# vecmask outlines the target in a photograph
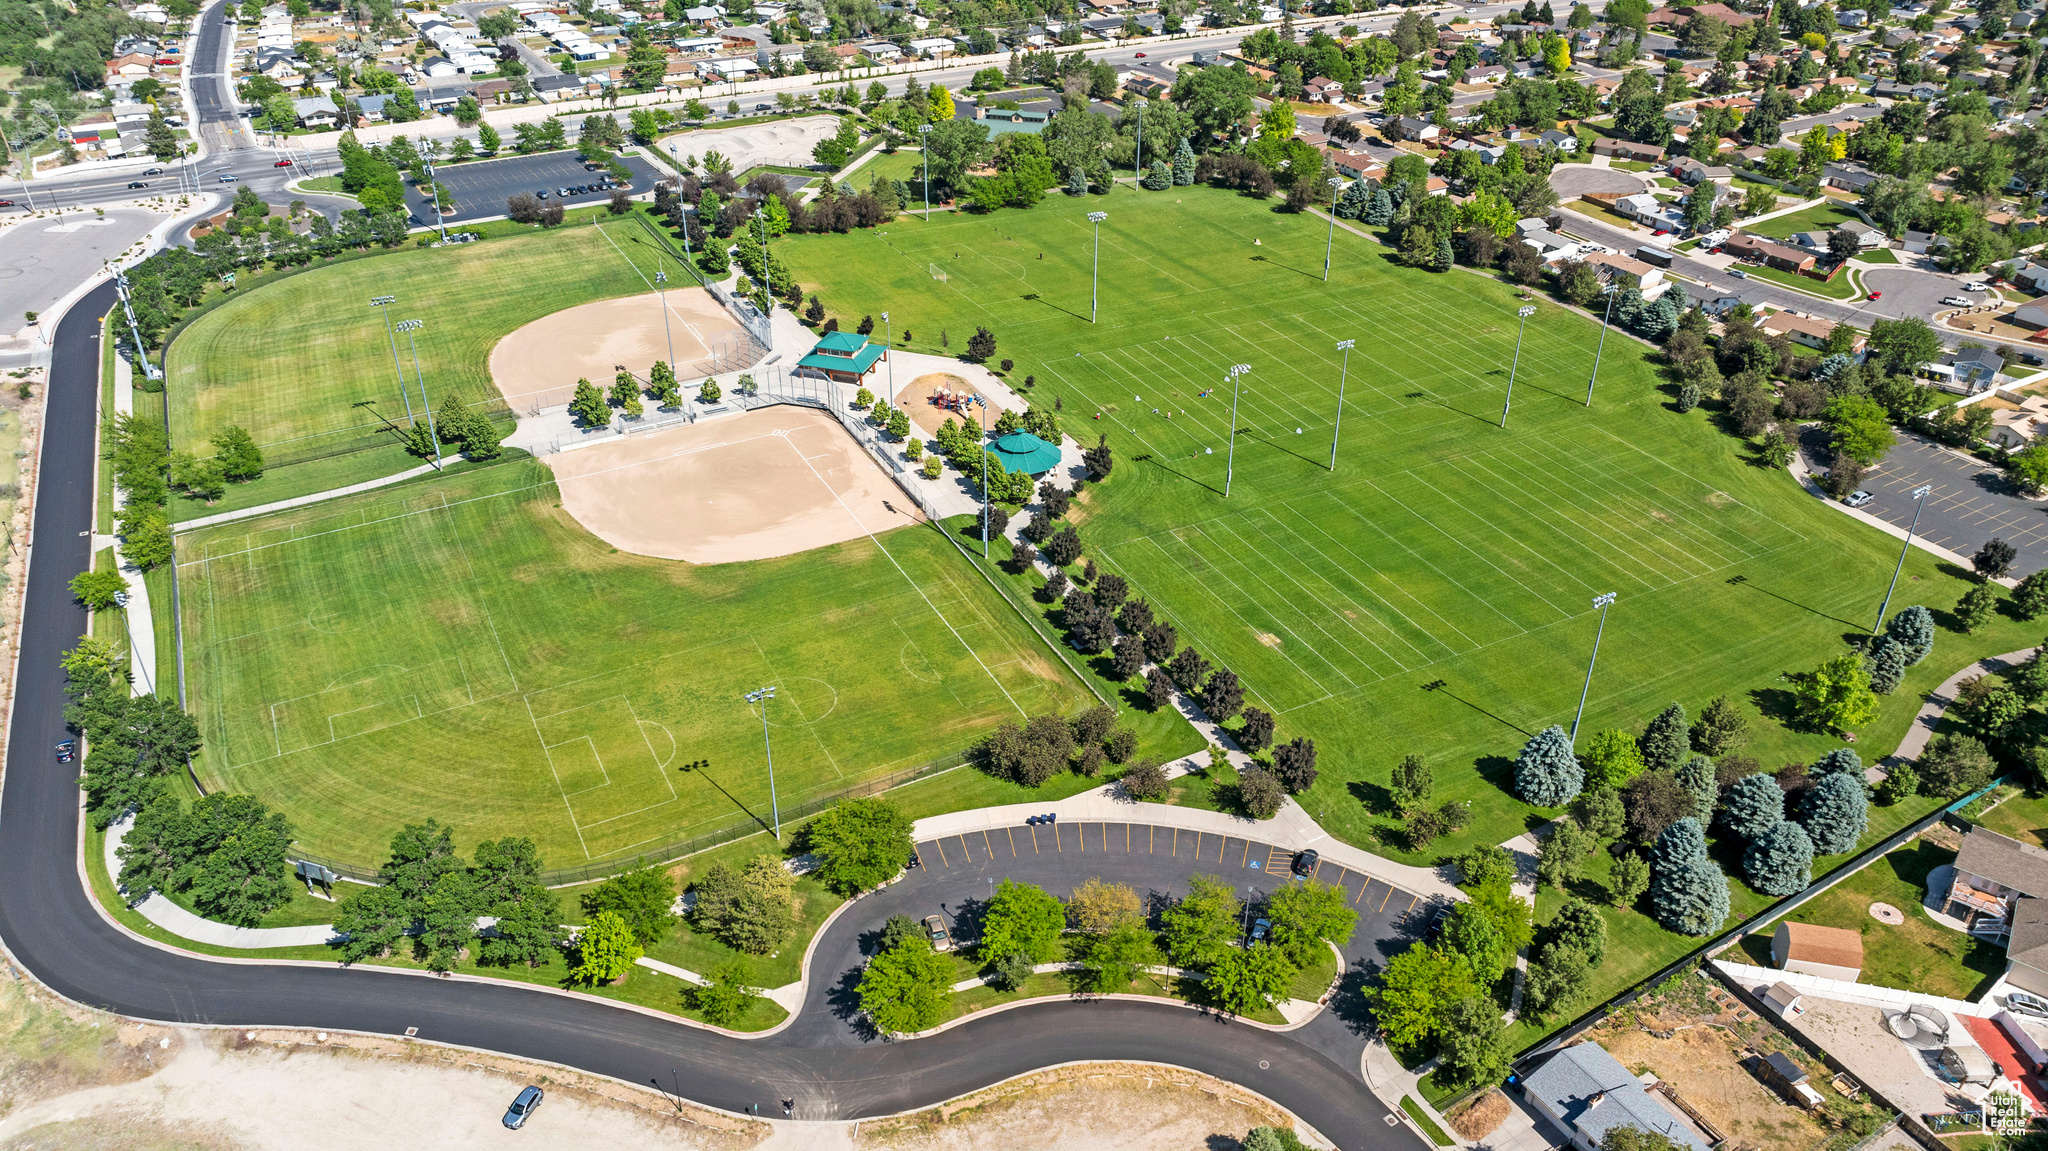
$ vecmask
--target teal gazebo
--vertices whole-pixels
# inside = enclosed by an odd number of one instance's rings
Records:
[[[1017,431],[999,437],[993,442],[995,451],[1006,472],[1012,473],[1023,472],[1035,475],[1050,471],[1060,463],[1061,453],[1059,447],[1027,431]]]

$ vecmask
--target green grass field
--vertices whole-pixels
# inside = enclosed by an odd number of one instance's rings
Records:
[[[1745,227],[1743,231],[1776,239],[1782,239],[1798,232],[1811,231],[1826,232],[1844,223],[1862,223],[1862,218],[1852,211],[1832,203],[1823,203],[1812,207]]]
[[[1756,467],[1705,411],[1678,415],[1641,344],[1610,337],[1593,409],[1582,406],[1598,328],[1583,316],[1540,300],[1521,351],[1511,426],[1497,427],[1516,338],[1515,289],[1482,277],[1394,268],[1382,248],[1340,233],[1332,282],[1320,282],[1324,226],[1236,196],[1192,187],[1157,196],[1127,190],[1077,203],[1055,196],[1034,211],[899,220],[881,232],[791,239],[784,256],[840,316],[889,310],[921,351],[988,325],[1041,404],[1061,403],[1067,428],[1085,440],[1106,432],[1123,462],[1090,503],[1079,530],[1097,563],[1127,575],[1204,655],[1239,672],[1254,702],[1279,714],[1281,733],[1316,737],[1323,776],[1305,802],[1339,836],[1415,863],[1510,837],[1543,818],[1503,790],[1515,750],[1541,726],[1571,723],[1596,626],[1592,595],[1618,592],[1584,718],[1588,728],[1639,727],[1672,699],[1695,710],[1721,692],[1746,705],[1756,732],[1749,751],[1767,763],[1814,759],[1837,741],[1785,726],[1783,674],[1817,666],[1872,616],[1898,553],[1896,543],[1805,496],[1785,475]],[[1418,857],[1388,837],[1385,784],[1393,763],[1412,750],[1436,765],[1437,798],[1474,801],[1472,825]],[[1904,732],[1919,693],[1971,657],[2032,642],[2026,627],[2002,619],[1919,666],[1864,733],[1866,747],[1890,748]],[[1908,559],[1901,597],[1945,610],[1967,586],[1919,552]],[[1223,498],[1229,423],[1227,367],[1247,363],[1231,497]],[[1084,212],[1102,209],[1102,323],[1087,324],[1090,233]],[[1326,471],[1341,359],[1334,343],[1353,338],[1339,469]]]
[[[234,492],[238,503],[253,504],[303,493],[291,466],[314,468],[327,488],[372,478],[418,463],[392,454],[395,437],[378,431],[408,418],[393,366],[392,339],[371,297],[394,294],[390,320],[423,319],[416,336],[421,371],[436,410],[499,400],[488,370],[489,354],[500,338],[526,323],[577,304],[650,290],[654,252],[637,226],[621,221],[599,229],[582,225],[441,250],[410,249],[306,272],[234,299],[194,322],[171,346],[167,364],[174,448],[210,454],[209,438],[227,424],[247,428],[279,468]],[[414,408],[421,405],[407,338],[395,339]],[[178,518],[194,518],[219,509],[180,499],[173,506]]]
[[[399,823],[432,815],[457,826],[464,841],[503,834],[532,835],[553,867],[622,859],[771,813],[760,714],[740,696],[767,683],[782,688],[769,714],[782,807],[957,753],[1001,719],[1095,702],[1013,611],[932,529],[914,528],[780,559],[703,567],[616,553],[560,511],[549,470],[522,460],[388,493],[373,493],[187,535],[180,544],[187,677],[207,741],[198,766],[207,782],[259,795],[294,819],[307,852],[374,865]]]

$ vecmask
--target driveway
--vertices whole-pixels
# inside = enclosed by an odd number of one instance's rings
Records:
[[[1900,444],[1870,473],[1863,486],[1876,497],[1863,510],[1905,529],[1912,522],[1915,502],[1909,494],[1922,484],[1933,487],[1920,517],[1919,536],[1928,542],[1969,557],[1990,538],[2002,538],[2019,552],[2011,574],[2019,578],[2048,565],[2048,503],[2020,497],[2001,470],[1916,436],[1902,435]]]

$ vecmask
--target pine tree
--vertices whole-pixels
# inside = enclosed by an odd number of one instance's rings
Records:
[[[1155,161],[1147,170],[1140,184],[1147,190],[1157,191],[1169,189],[1172,184],[1172,168],[1166,161]]]
[[[1455,262],[1455,253],[1448,232],[1439,241],[1436,257],[1431,269],[1441,272],[1447,272],[1452,268]]]
[[[1373,191],[1367,207],[1360,218],[1368,226],[1376,227],[1385,226],[1392,221],[1395,209],[1392,198],[1383,186]]]
[[[1810,838],[1814,854],[1833,855],[1854,850],[1866,828],[1868,802],[1866,788],[1859,770],[1856,774],[1840,773],[1828,775],[1806,794],[1799,821]]]
[[[1372,201],[1373,190],[1365,180],[1354,180],[1344,190],[1335,209],[1337,216],[1341,219],[1351,220],[1358,219],[1367,213]]]
[[[1396,807],[1404,813],[1422,806],[1429,798],[1433,790],[1433,774],[1421,755],[1409,754],[1394,769],[1390,783],[1390,791]]]
[[[2013,610],[2022,620],[2032,620],[2048,609],[2048,567],[2026,576],[2013,591],[2010,601]]]
[[[1172,182],[1174,186],[1189,186],[1194,182],[1196,163],[1195,155],[1187,139],[1183,138],[1175,151],[1172,162]]]
[[[1077,197],[1084,196],[1088,190],[1088,184],[1086,174],[1082,167],[1074,166],[1069,169],[1066,190],[1069,195]]]
[[[1863,778],[1864,766],[1859,756],[1853,749],[1842,747],[1829,752],[1818,759],[1808,770],[1809,778],[1816,780],[1835,774],[1845,774],[1860,782]]]
[[[1708,853],[1699,821],[1688,816],[1675,822],[1660,835],[1651,857],[1653,876],[1649,889],[1656,919],[1669,930],[1695,936],[1709,935],[1720,927],[1730,911],[1727,881]]]
[[[1718,791],[1715,765],[1705,755],[1693,755],[1678,767],[1676,774],[1678,781],[1694,798],[1697,817],[1703,826],[1710,826],[1717,805]]]
[[[1740,780],[1729,790],[1723,814],[1723,824],[1733,835],[1746,840],[1757,837],[1784,819],[1784,793],[1774,776],[1757,772]]]
[[[1514,777],[1516,794],[1526,802],[1539,807],[1560,807],[1570,802],[1580,791],[1583,781],[1583,770],[1562,726],[1552,725],[1529,740],[1516,759]]]
[[[1647,726],[1639,743],[1645,763],[1652,770],[1674,770],[1684,762],[1691,751],[1686,713],[1682,705],[1674,702],[1655,717]]]
[[[1610,903],[1619,908],[1632,908],[1635,902],[1648,887],[1650,878],[1649,866],[1642,856],[1633,851],[1625,851],[1615,862],[1610,871],[1609,882]]]
[[[1754,888],[1763,893],[1773,895],[1790,895],[1810,884],[1814,846],[1803,827],[1791,821],[1781,821],[1752,840],[1743,857],[1744,870]]]
[[[1917,665],[1931,653],[1935,635],[1932,613],[1924,605],[1913,605],[1898,613],[1887,628],[1887,635],[1904,646],[1908,666]]]
[[[1888,635],[1877,637],[1865,657],[1872,691],[1880,695],[1889,695],[1899,687],[1907,666],[1908,648]]]
[[[1723,695],[1711,700],[1691,727],[1690,738],[1692,749],[1706,755],[1718,757],[1741,745],[1747,739],[1747,719],[1729,697]]]

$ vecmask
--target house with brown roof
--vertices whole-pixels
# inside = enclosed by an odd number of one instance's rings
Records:
[[[1601,138],[1595,141],[1592,151],[1595,156],[1608,156],[1622,161],[1656,162],[1664,157],[1663,147],[1627,141]]]
[[[1334,103],[1341,99],[1343,92],[1343,85],[1338,81],[1326,77],[1318,76],[1306,82],[1304,86],[1304,99],[1310,102]]]
[[[1804,272],[1811,270],[1817,262],[1815,255],[1764,238],[1738,232],[1723,243],[1723,251],[1739,259],[1752,261],[1785,271]]]
[[[1780,969],[1849,982],[1858,981],[1864,955],[1861,933],[1851,930],[1785,921],[1779,923],[1773,938],[1771,953],[1774,962]]]
[[[1782,334],[1793,342],[1815,349],[1824,348],[1834,325],[1827,321],[1787,311],[1777,311],[1766,317],[1760,324],[1761,329],[1768,334]],[[1862,348],[1866,340],[1859,336],[1856,340],[1852,352]]]
[[[2001,937],[2009,932],[2014,906],[2023,898],[2048,898],[2048,851],[1976,825],[1964,839],[1958,852],[1944,906],[1945,913],[1966,920],[1974,933]]]

